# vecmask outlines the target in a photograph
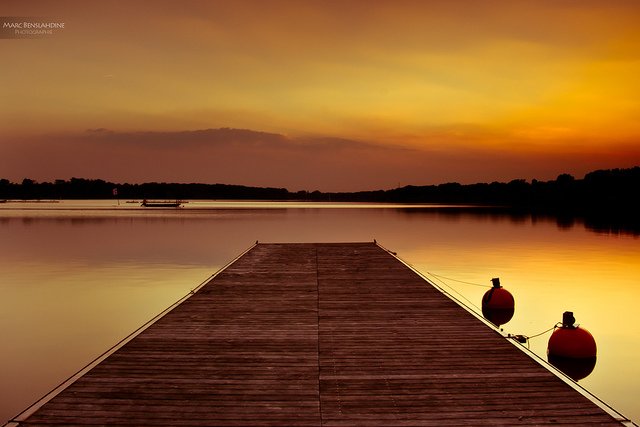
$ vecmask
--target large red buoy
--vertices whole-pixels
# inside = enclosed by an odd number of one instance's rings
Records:
[[[499,277],[491,279],[493,286],[490,290],[485,293],[482,299],[482,312],[485,318],[498,326],[502,325],[510,321],[513,316],[515,309],[515,301],[512,295],[500,285]]]
[[[575,324],[575,319],[572,312],[564,312],[562,325],[554,331],[549,340],[548,345],[548,361],[563,372],[576,381],[584,378],[592,372],[596,364],[597,348],[594,337],[585,329]]]

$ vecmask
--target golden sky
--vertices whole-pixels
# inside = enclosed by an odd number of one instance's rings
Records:
[[[394,187],[398,185],[524,179],[552,179],[564,171],[580,176],[591,169],[640,165],[640,2],[619,0],[479,1],[273,1],[269,0],[207,1],[18,1],[4,0],[0,5],[1,17],[42,17],[65,24],[65,29],[40,39],[2,39],[0,43],[3,65],[0,70],[0,176],[19,181],[24,177],[45,180],[75,176],[123,181],[190,181],[282,186],[291,189],[351,190]],[[254,132],[214,131],[221,128],[244,129]]]

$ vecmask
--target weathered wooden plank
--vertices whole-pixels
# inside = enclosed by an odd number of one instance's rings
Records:
[[[259,244],[190,297],[36,411],[21,425],[147,425],[151,426],[248,425],[321,425],[332,426],[371,425],[620,425],[613,418],[423,280],[417,274],[372,242],[335,244]]]

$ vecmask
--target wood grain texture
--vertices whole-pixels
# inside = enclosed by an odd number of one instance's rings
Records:
[[[37,410],[20,425],[277,426],[324,426],[571,425],[620,425],[613,418],[423,280],[422,278],[373,242],[335,244],[259,244],[189,298]]]

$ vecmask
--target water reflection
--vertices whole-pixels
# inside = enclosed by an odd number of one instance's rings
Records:
[[[584,379],[592,373],[596,365],[597,357],[579,359],[548,355],[548,361],[555,367],[564,373],[569,377],[575,381],[578,381]]]
[[[501,207],[450,207],[438,209],[422,209],[418,208],[400,209],[406,215],[430,215],[443,220],[458,221],[470,218],[477,220],[500,221],[508,221],[515,224],[553,223],[561,230],[567,230],[577,227],[583,227],[589,231],[600,233],[622,235],[640,236],[640,215],[636,212],[611,212],[593,211],[579,214],[566,212],[545,213],[525,211]]]
[[[636,212],[621,218],[614,218],[604,215],[593,215],[585,218],[585,226],[588,230],[599,233],[619,235],[627,235],[640,236],[640,214]]]
[[[636,212],[620,212],[603,209],[593,209],[582,212],[560,211],[534,211],[505,207],[446,205],[412,205],[365,203],[283,202],[225,201],[187,201],[182,209],[156,209],[142,208],[137,204],[129,204],[124,200],[119,206],[110,200],[60,200],[62,201],[8,203],[0,206],[0,223],[13,216],[23,218],[25,222],[30,223],[39,217],[75,217],[74,222],[89,220],[102,220],[108,217],[118,218],[125,213],[131,217],[155,218],[166,217],[195,218],[201,216],[243,215],[249,212],[253,215],[258,211],[266,212],[277,211],[285,212],[291,209],[336,209],[340,210],[359,209],[392,209],[403,214],[435,217],[444,221],[458,221],[470,218],[474,220],[507,221],[516,224],[555,223],[559,229],[571,229],[575,227],[583,227],[592,232],[620,235],[640,236],[640,215]]]

